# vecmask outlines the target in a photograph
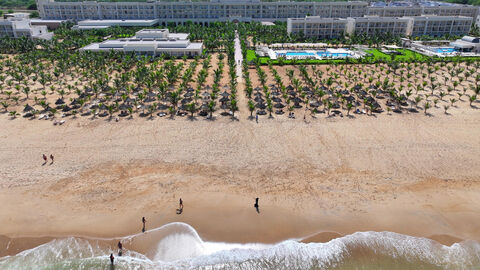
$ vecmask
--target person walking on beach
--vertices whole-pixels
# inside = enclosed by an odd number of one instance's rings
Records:
[[[53,165],[54,161],[54,157],[53,154],[50,155],[51,162]]]
[[[258,112],[256,115],[256,122],[258,125]]]
[[[178,214],[178,215],[183,213],[183,202],[181,198],[179,200],[179,207],[180,208],[176,209],[176,214]]]
[[[110,259],[112,266],[114,263],[114,257],[112,253],[111,252]]]
[[[119,240],[118,245],[118,250],[119,248],[118,256],[122,256],[123,247],[121,242]]]
[[[258,214],[259,212],[259,203],[258,205],[259,198],[256,198],[255,201],[254,207],[256,210]]]
[[[143,234],[145,231],[145,227],[146,221],[145,217],[142,217],[142,221],[143,225],[142,230]]]
[[[44,153],[43,156],[44,164],[48,163],[47,162],[47,157]]]

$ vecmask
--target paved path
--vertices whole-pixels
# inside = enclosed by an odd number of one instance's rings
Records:
[[[236,68],[236,72],[238,77],[238,81],[241,82],[242,80],[242,69],[243,57],[240,42],[237,31],[235,33],[235,41],[234,39],[235,45],[235,61],[237,65]]]

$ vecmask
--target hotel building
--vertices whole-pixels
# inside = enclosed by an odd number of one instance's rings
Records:
[[[32,25],[29,18],[28,14],[22,13],[13,13],[8,15],[6,19],[0,19],[0,37],[6,37],[16,38],[25,37],[33,39],[45,39],[49,40],[53,37],[53,33],[49,32],[48,31],[46,26],[42,26]]]
[[[394,35],[409,36],[418,36],[427,35],[434,36],[455,35],[464,35],[469,33],[473,21],[473,17],[455,16],[427,16],[405,17],[385,17],[368,16],[356,18],[338,19],[335,21],[329,18],[307,17],[300,19],[288,19],[287,24],[287,32],[295,34],[303,33],[304,37],[313,37],[322,39],[335,38],[345,34],[361,34],[370,35],[386,33],[390,33]]]
[[[242,0],[238,1],[224,0],[216,0],[197,2],[100,2],[93,1],[79,2],[56,2],[52,0],[37,0],[37,8],[42,19],[67,19],[76,21],[90,19],[97,20],[110,19],[159,19],[162,25],[168,22],[179,23],[189,21],[200,23],[206,23],[220,21],[285,21],[289,18],[296,18],[308,16],[318,16],[332,18],[361,17],[367,13],[368,3],[359,1],[345,2],[262,2],[258,0]]]

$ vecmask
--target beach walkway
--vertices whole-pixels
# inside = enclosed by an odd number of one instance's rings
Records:
[[[238,82],[242,82],[242,71],[243,57],[240,42],[237,30],[235,33],[235,41],[234,39],[235,47],[235,63],[237,64],[236,68],[236,72],[238,77]]]

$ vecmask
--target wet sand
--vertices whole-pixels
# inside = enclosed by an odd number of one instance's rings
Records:
[[[148,120],[139,118],[117,122],[85,119],[69,120],[62,126],[53,126],[52,122],[20,119],[11,120],[5,115],[0,115],[1,135],[0,160],[0,235],[11,237],[75,236],[108,237],[126,236],[141,231],[141,216],[147,217],[147,228],[154,228],[175,221],[185,222],[193,226],[204,240],[242,243],[253,242],[272,243],[291,238],[313,241],[327,241],[334,237],[360,231],[391,231],[410,235],[427,237],[448,244],[464,239],[480,240],[480,229],[476,224],[480,215],[480,119],[476,110],[468,110],[453,116],[439,115],[430,118],[419,114],[360,116],[355,119],[320,118],[307,121],[261,118],[259,124],[246,119],[247,113],[239,115],[240,121],[232,121],[227,117],[219,117],[215,123],[198,118],[195,122],[185,118]],[[55,155],[55,164],[42,165],[42,153]],[[174,214],[181,196],[186,209],[182,215]],[[25,239],[26,245],[18,244],[16,251],[38,243]],[[253,207],[255,197],[260,197],[260,215]]]

